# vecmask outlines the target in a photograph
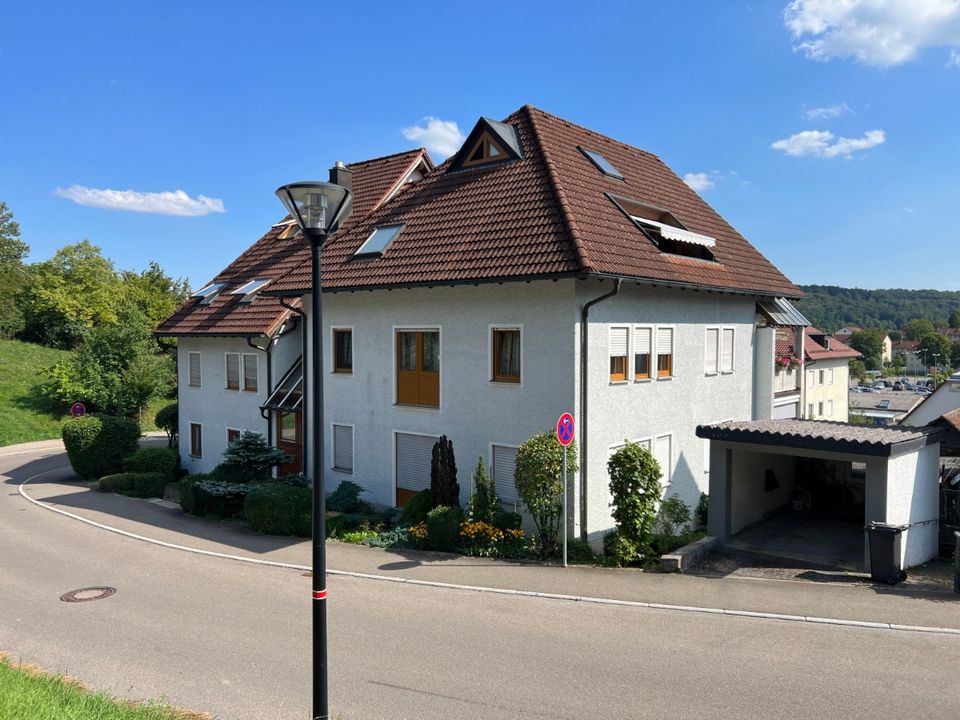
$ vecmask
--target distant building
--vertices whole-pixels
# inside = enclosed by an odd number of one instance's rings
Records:
[[[843,343],[848,344],[849,340],[855,333],[863,331],[863,328],[856,326],[846,326],[833,333],[833,337]],[[892,348],[893,344],[889,336],[885,334],[883,342],[883,349],[881,357],[883,363],[889,363],[893,362],[893,353]]]

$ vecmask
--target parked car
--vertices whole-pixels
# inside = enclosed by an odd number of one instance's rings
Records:
[[[904,387],[901,381],[897,381],[893,383],[893,388],[891,388],[895,391],[901,391],[905,388]]]

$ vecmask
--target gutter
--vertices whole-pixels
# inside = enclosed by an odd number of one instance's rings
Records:
[[[609,292],[593,299],[584,304],[581,310],[580,333],[580,414],[579,420],[581,431],[580,454],[580,515],[581,539],[585,541],[587,537],[586,529],[587,525],[587,489],[588,481],[587,466],[588,434],[588,381],[587,371],[589,366],[588,361],[588,320],[590,308],[595,305],[616,295],[621,291],[622,278],[614,278],[614,288]]]

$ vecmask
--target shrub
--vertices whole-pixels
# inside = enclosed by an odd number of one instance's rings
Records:
[[[381,532],[372,537],[362,540],[362,544],[373,547],[386,548],[404,548],[410,546],[409,529],[405,527],[398,527],[393,529]]]
[[[473,520],[494,524],[494,517],[501,509],[500,502],[496,494],[494,483],[485,466],[484,460],[481,456],[473,476],[474,492],[468,503],[468,516]]]
[[[691,514],[690,509],[679,496],[674,495],[662,500],[656,516],[655,533],[659,535],[668,536],[684,535],[690,531]]]
[[[338,514],[328,513],[326,520],[326,537],[340,537],[345,533],[353,530],[357,528],[366,520],[365,516],[358,514]]]
[[[337,487],[326,501],[326,506],[328,510],[344,513],[358,513],[367,510],[367,504],[359,499],[360,494],[366,492],[363,488],[356,483],[348,480],[343,480]]]
[[[227,447],[223,455],[223,460],[218,467],[223,469],[219,472],[229,473],[230,480],[236,483],[269,481],[273,466],[289,463],[293,458],[277,448],[269,445],[260,433],[245,431]]]
[[[634,563],[640,559],[640,553],[636,542],[623,534],[618,530],[613,530],[605,535],[603,543],[605,555],[612,559],[615,565],[620,567]]]
[[[113,492],[133,497],[146,498],[163,497],[167,484],[170,480],[170,476],[160,473],[150,472],[142,473],[128,472],[101,477],[98,483],[98,489],[102,492]]]
[[[254,530],[262,533],[308,537],[312,535],[312,491],[306,488],[277,483],[269,483],[254,487],[247,493],[243,506],[244,515]]]
[[[106,475],[120,473],[123,469],[123,458],[133,453],[138,447],[140,431],[136,421],[117,417],[88,415],[67,420],[64,425],[62,435],[68,458],[75,472],[83,479],[97,479]]]
[[[198,473],[196,474],[186,475],[179,480],[179,491],[181,508],[187,513],[195,514],[196,506],[194,490],[195,484],[202,481],[211,479],[210,474],[204,474]]]
[[[410,498],[402,510],[398,522],[399,526],[411,527],[425,521],[429,512],[433,509],[432,494],[430,490],[426,489],[417,493]]]
[[[494,515],[492,524],[501,530],[516,529],[521,529],[522,525],[522,516],[518,513],[498,510]]]
[[[427,529],[427,549],[448,552],[455,552],[460,544],[459,532],[461,523],[463,519],[463,512],[459,507],[445,506],[440,506],[431,510],[427,515],[426,525]]]
[[[163,407],[156,413],[155,420],[155,425],[166,432],[168,441],[168,448],[174,448],[178,443],[179,420],[177,403],[172,403]]]
[[[526,538],[522,530],[516,529],[501,529],[487,522],[467,519],[461,523],[459,534],[460,538],[460,549],[466,555],[484,557],[521,558],[526,556],[527,549]]]
[[[608,463],[610,481],[609,486],[612,497],[613,515],[617,525],[618,560],[623,560],[632,552],[642,557],[647,556],[654,529],[657,505],[661,494],[660,478],[661,472],[660,466],[649,451],[634,443],[628,443],[611,457]]]
[[[224,518],[237,516],[243,513],[245,498],[251,487],[248,483],[230,483],[212,479],[206,479],[194,483],[192,487],[193,493],[194,514],[201,516],[211,516]]]
[[[708,525],[709,497],[707,493],[701,492],[697,506],[695,510],[695,516],[697,528],[705,531]]]
[[[595,562],[596,556],[592,548],[589,543],[581,539],[572,539],[568,541],[568,560],[573,563],[582,564],[589,564]]]
[[[562,515],[563,491],[562,464],[564,450],[554,433],[546,432],[535,436],[519,447],[516,459],[514,479],[519,495],[533,517],[538,533],[540,557],[545,558],[555,553]],[[574,473],[578,470],[575,442],[566,447],[568,473]]]
[[[677,535],[654,535],[651,545],[651,557],[658,557],[662,555],[671,553],[680,548],[705,536],[703,532],[694,531],[684,533]]]
[[[457,480],[457,470],[454,456],[453,443],[443,434],[433,446],[431,465],[431,488],[432,500],[435,507],[442,506],[459,507],[460,489]]]
[[[428,532],[426,521],[422,521],[408,528],[408,537],[411,544],[414,548],[422,549],[427,546]]]
[[[159,473],[171,478],[175,477],[180,460],[179,455],[175,450],[162,448],[140,448],[124,459],[123,464],[124,471],[130,473]]]

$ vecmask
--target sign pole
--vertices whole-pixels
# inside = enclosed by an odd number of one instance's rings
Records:
[[[562,462],[563,484],[563,568],[568,566],[567,544],[568,526],[567,528],[568,496],[567,457],[567,447],[562,448],[563,457]]]
[[[556,437],[562,448],[563,516],[563,544],[562,554],[563,568],[568,566],[568,484],[567,459],[567,449],[574,439],[575,431],[575,423],[573,417],[570,413],[563,413],[557,421],[556,432]]]

